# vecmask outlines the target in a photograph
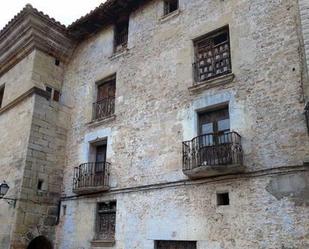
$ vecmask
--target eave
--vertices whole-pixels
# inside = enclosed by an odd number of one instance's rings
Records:
[[[0,32],[0,76],[6,72],[35,49],[37,49],[58,59],[64,62],[67,62],[72,54],[75,43],[73,39],[68,33],[66,27],[62,25],[58,22],[32,7],[31,5],[27,5],[24,9],[11,20]]]
[[[146,0],[108,0],[96,8],[89,13],[82,17],[77,20],[68,26],[68,30],[71,35],[76,39],[80,41],[84,39],[97,32],[105,27],[117,22],[121,17],[130,15],[130,13],[148,1]]]

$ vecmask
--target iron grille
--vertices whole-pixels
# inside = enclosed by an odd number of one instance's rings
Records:
[[[183,170],[190,170],[202,166],[214,166],[223,165],[242,164],[242,154],[241,137],[238,133],[234,132],[230,132],[225,134],[220,135],[214,134],[207,134],[196,137],[189,141],[183,142]]]
[[[195,83],[197,83],[219,76],[226,74],[231,73],[231,62],[230,49],[229,32],[228,28],[224,28],[200,39],[195,42],[195,62],[193,65]]]
[[[97,222],[96,239],[99,240],[115,240],[115,233],[116,213],[116,202],[112,202],[108,203],[98,203]]]

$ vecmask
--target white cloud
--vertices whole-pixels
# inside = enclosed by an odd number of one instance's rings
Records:
[[[100,3],[105,2],[105,0],[44,0],[0,0],[0,30],[19,12],[20,12],[25,5],[29,3],[34,7],[59,21],[63,24],[68,25],[80,17],[86,14],[90,11],[96,7],[100,5]]]

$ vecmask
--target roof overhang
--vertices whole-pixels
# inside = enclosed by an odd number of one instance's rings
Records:
[[[149,2],[146,0],[108,0],[99,6],[86,15],[80,18],[71,24],[68,28],[69,33],[73,36],[78,40],[82,40],[97,32],[103,28],[114,23],[118,21],[121,17],[130,15],[130,13],[146,2]]]
[[[73,51],[75,44],[74,40],[69,34],[65,26],[62,25],[58,22],[29,5],[25,5],[27,6],[9,22],[0,33],[0,76],[6,72],[35,49],[42,51],[64,62],[68,61]]]

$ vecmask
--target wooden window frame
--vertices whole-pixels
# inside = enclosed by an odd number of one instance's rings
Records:
[[[92,120],[94,121],[108,118],[114,115],[115,111],[115,107],[116,89],[117,85],[116,78],[116,74],[113,75],[108,77],[104,79],[97,82],[96,81],[96,86],[95,97],[94,95],[95,100],[93,103],[93,107]],[[104,98],[100,98],[100,88],[111,83],[114,85],[113,94],[112,96],[108,96]]]
[[[116,223],[117,201],[109,201],[107,202],[101,202],[97,203],[96,214],[95,234],[95,240],[104,241],[115,241],[116,225]],[[114,228],[113,231],[108,231],[108,234],[103,234],[100,230],[102,218],[105,214],[105,219],[109,219],[113,218],[113,223],[111,226]],[[100,205],[109,205],[109,209],[100,209]],[[108,223],[111,220],[107,220]]]
[[[50,93],[51,97],[50,95],[50,99],[56,102],[60,102],[61,95],[61,91],[49,85],[46,85],[45,88],[46,92]]]
[[[194,46],[194,58],[193,69],[194,79],[195,83],[200,83],[206,81],[225,75],[232,73],[232,60],[230,38],[230,30],[228,24],[227,26],[222,27],[193,40]],[[226,40],[220,42],[219,39],[222,35],[226,35]],[[213,70],[207,70],[211,68]],[[221,71],[220,73],[216,71]],[[218,39],[216,42],[216,38]]]
[[[213,108],[200,111],[197,113],[198,117],[197,124],[198,131],[198,135],[205,135],[201,133],[203,132],[202,131],[201,126],[202,120],[201,116],[213,113],[214,114],[217,112],[226,111],[227,113],[226,117],[227,116],[230,122],[230,118],[229,105],[227,104],[224,105],[221,105]],[[222,120],[216,119],[218,120],[214,120],[214,133],[219,132],[218,129],[218,121]]]

